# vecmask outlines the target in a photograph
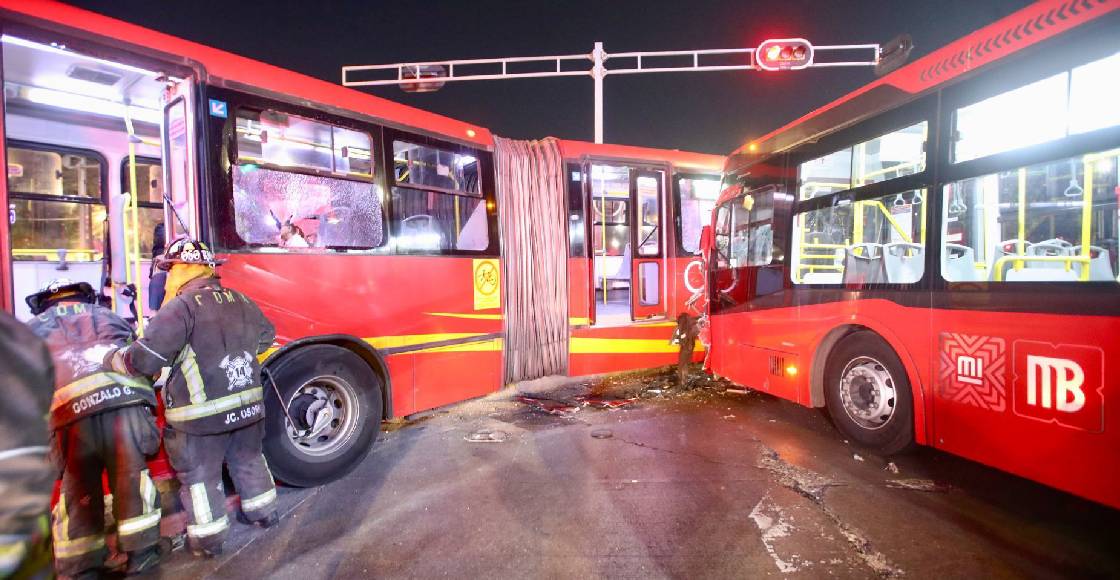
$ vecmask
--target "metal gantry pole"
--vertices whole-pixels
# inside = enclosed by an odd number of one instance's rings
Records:
[[[593,81],[594,139],[596,143],[604,143],[604,80],[609,75],[675,72],[704,72],[746,70],[777,70],[759,66],[757,48],[712,49],[696,50],[607,53],[602,42],[595,42],[591,53],[551,56],[431,61],[374,65],[348,65],[342,67],[342,85],[349,87],[400,85],[406,90],[428,84],[441,86],[449,82],[476,80],[494,80],[527,78],[590,76]],[[811,46],[811,53],[845,53],[871,51],[871,58],[864,60],[840,60],[820,62],[811,57],[808,62],[795,68],[826,67],[875,67],[880,63],[881,47],[877,44],[854,44],[849,45]],[[686,64],[665,63],[661,66],[648,66],[650,60],[659,61],[676,57],[689,57]],[[739,62],[703,64],[701,60],[720,56],[743,59]],[[612,59],[632,64],[608,68],[605,63]],[[765,41],[760,48],[768,43],[795,40],[810,44],[802,39],[779,39]],[[351,76],[366,76],[355,80]]]
[[[591,74],[594,84],[594,142],[601,145],[604,141],[603,81],[606,75],[605,64],[605,54],[602,42],[595,42],[591,55],[593,66],[591,70]]]

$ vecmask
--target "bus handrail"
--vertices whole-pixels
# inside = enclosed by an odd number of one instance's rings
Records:
[[[1003,281],[1003,270],[1002,266],[1009,262],[1066,262],[1066,271],[1072,270],[1072,265],[1074,262],[1081,263],[1088,266],[1091,260],[1091,256],[1038,256],[1016,255],[1007,255],[997,259],[993,265],[994,270],[995,282]],[[1086,266],[1080,273],[1081,282],[1089,279],[1089,270]]]

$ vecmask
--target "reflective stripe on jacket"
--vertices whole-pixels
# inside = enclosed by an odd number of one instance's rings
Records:
[[[149,322],[145,336],[128,349],[126,357],[133,368],[144,373],[155,373],[160,367],[170,365],[172,370],[164,390],[165,416],[169,424],[186,433],[211,434],[229,431],[249,425],[264,417],[264,409],[258,355],[270,347],[275,336],[274,328],[254,302],[236,290],[224,288],[216,277],[202,277],[185,283],[176,297],[169,301]]]
[[[102,361],[108,350],[126,345],[133,337],[132,328],[126,321],[108,309],[98,305],[76,302],[63,302],[50,307],[30,322],[33,331],[47,342],[56,366],[55,388],[50,409],[50,428],[55,429],[81,418],[112,409],[135,404],[144,404],[155,407],[155,395],[150,383],[142,377],[128,377],[103,370]]]

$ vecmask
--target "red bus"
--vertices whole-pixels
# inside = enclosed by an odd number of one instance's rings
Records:
[[[550,374],[608,372],[672,363],[671,322],[700,283],[699,232],[718,196],[722,156],[555,140],[527,142],[498,139],[485,129],[58,3],[0,1],[4,89],[4,156],[9,175],[0,192],[11,213],[0,230],[5,245],[0,281],[5,309],[26,318],[22,297],[49,279],[63,275],[110,287],[118,311],[144,319],[153,228],[164,223],[170,238],[185,232],[209,243],[225,260],[223,279],[255,299],[278,328],[278,342],[265,359],[279,396],[265,380],[268,415],[266,454],[279,479],[296,486],[322,483],[350,470],[365,456],[382,419],[404,416],[495,391],[509,382]],[[122,291],[135,285],[137,301]]]
[[[1120,110],[1115,106],[1120,76],[1120,2],[1055,0],[1035,3],[742,147],[729,158],[715,220],[709,283],[712,370],[731,380],[810,407],[825,407],[840,431],[854,442],[891,454],[917,443],[932,446],[1120,508],[1120,417],[1112,406],[1120,397],[1120,288],[1118,282],[1117,169],[1120,165]]]

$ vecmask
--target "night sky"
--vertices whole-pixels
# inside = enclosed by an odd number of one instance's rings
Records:
[[[589,53],[594,41],[603,41],[608,52],[752,47],[769,37],[804,37],[819,45],[883,42],[904,31],[914,37],[914,59],[1030,3],[1025,0],[839,0],[702,1],[694,0],[503,2],[485,0],[378,2],[298,1],[268,3],[204,0],[171,3],[146,0],[79,0],[71,3],[91,10],[333,82],[340,82],[340,66],[430,60]],[[740,145],[874,79],[871,68],[821,69],[767,74],[749,71],[609,76],[605,83],[605,136],[607,142],[726,154]],[[557,137],[592,140],[592,80],[580,77],[452,83],[437,93],[407,94],[392,86],[373,90],[381,96],[484,126],[502,136],[518,138]]]

